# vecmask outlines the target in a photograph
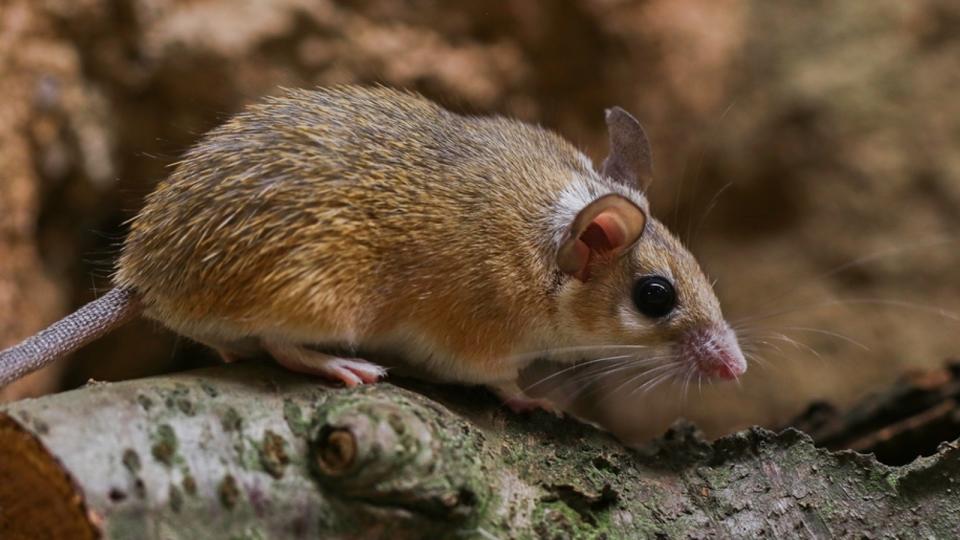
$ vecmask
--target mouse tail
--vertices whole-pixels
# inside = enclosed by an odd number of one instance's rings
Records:
[[[101,297],[90,302],[54,324],[20,343],[0,352],[0,388],[30,373],[39,369],[97,339],[139,314],[142,310],[137,292],[132,289],[118,287],[112,289]]]

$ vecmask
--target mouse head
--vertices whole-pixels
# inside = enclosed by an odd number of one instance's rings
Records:
[[[724,319],[712,287],[692,255],[662,224],[650,217],[643,190],[652,178],[652,161],[648,140],[638,121],[620,107],[606,111],[611,149],[599,173],[587,171],[592,180],[583,183],[577,196],[567,197],[567,201],[576,199],[581,208],[567,213],[572,217],[557,242],[556,261],[559,270],[571,278],[564,281],[559,294],[561,317],[570,327],[562,329],[580,346],[624,346],[622,354],[664,374],[668,372],[680,377],[697,376],[731,379],[739,377],[746,370],[746,363],[734,333]]]

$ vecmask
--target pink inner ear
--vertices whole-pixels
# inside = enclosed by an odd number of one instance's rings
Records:
[[[620,218],[612,212],[602,212],[595,217],[585,231],[580,235],[580,239],[588,246],[591,251],[601,252],[610,251],[623,247],[626,242],[626,232],[625,227]]]
[[[620,219],[613,212],[604,212],[597,215],[591,222],[576,241],[574,245],[578,260],[582,261],[579,269],[572,274],[582,281],[588,280],[590,262],[596,255],[610,253],[626,244],[626,229]]]

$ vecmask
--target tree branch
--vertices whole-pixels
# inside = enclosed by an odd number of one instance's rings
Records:
[[[680,425],[642,451],[627,449],[605,434],[572,421],[559,421],[545,414],[513,415],[482,390],[403,383],[414,390],[382,384],[350,390],[329,388],[266,364],[239,364],[138,381],[91,385],[77,391],[9,404],[0,410],[0,535],[4,538],[68,537],[167,538],[387,537],[392,538],[660,537],[679,538],[782,536],[842,537],[882,531],[893,535],[949,537],[960,532],[960,501],[953,492],[960,474],[960,446],[945,444],[937,455],[900,468],[887,467],[864,455],[818,449],[801,433],[790,429],[779,434],[754,428],[708,444],[690,426]]]

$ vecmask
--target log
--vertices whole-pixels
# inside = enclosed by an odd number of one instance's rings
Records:
[[[38,538],[573,538],[859,537],[877,535],[945,538],[960,535],[960,444],[943,444],[937,454],[900,467],[884,466],[868,455],[816,448],[809,437],[791,428],[777,434],[757,427],[708,443],[688,424],[680,423],[646,447],[631,450],[595,428],[542,413],[513,415],[483,390],[402,381],[350,389],[333,388],[264,363],[245,363],[127,382],[91,384],[75,391],[13,403],[0,408],[0,538]]]
[[[960,432],[960,362],[951,359],[940,369],[909,371],[887,388],[867,396],[848,410],[842,412],[828,402],[815,402],[789,424],[809,434],[817,445],[831,449],[847,448],[875,455],[880,462],[892,465],[901,465],[913,461],[916,457],[933,454],[942,441],[958,439]]]

